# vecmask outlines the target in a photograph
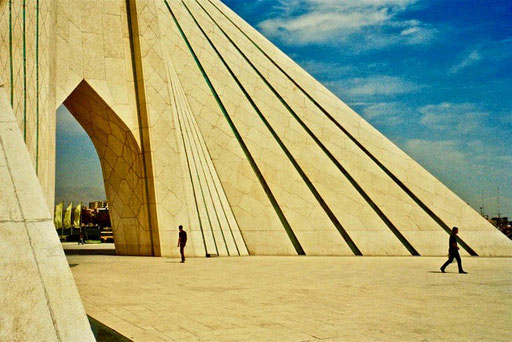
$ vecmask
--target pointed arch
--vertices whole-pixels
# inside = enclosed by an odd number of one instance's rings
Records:
[[[143,169],[143,158],[140,146],[132,132],[113,110],[84,79],[78,85],[66,99],[64,104],[90,137],[97,152],[100,160],[115,242],[116,253],[122,255],[153,255],[152,236],[150,226],[147,195]]]

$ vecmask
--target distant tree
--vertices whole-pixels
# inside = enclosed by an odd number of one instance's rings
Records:
[[[81,210],[82,218],[82,223],[87,226],[88,225],[93,224],[93,217],[89,211],[88,208],[84,207],[82,207],[82,212]]]
[[[111,224],[108,210],[100,210],[96,212],[96,215],[94,219],[94,223],[100,227],[102,228],[107,227],[111,227]]]

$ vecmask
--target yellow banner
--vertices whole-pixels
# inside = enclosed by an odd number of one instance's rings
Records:
[[[74,210],[73,217],[73,227],[78,228],[80,228],[81,222],[81,217],[82,203],[80,202],[81,203],[77,205]]]
[[[61,229],[63,225],[62,219],[63,211],[63,207],[64,203],[62,201],[55,206],[54,222],[56,229]]]
[[[72,207],[73,209],[72,201],[66,209],[64,216],[63,224],[65,229],[71,228],[72,224],[71,220],[72,212]]]

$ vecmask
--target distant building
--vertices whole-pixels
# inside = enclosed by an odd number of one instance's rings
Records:
[[[89,209],[97,210],[98,209],[103,208],[107,208],[108,206],[108,205],[107,201],[92,201],[94,202],[89,202]]]
[[[512,221],[509,221],[508,217],[494,217],[488,220],[495,226],[504,234],[511,239],[512,239]]]

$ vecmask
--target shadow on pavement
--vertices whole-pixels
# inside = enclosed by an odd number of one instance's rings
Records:
[[[132,340],[124,336],[112,329],[105,325],[88,315],[87,316],[93,333],[95,337],[97,342],[131,342]]]
[[[85,248],[77,249],[64,249],[65,254],[68,255],[116,255],[116,253],[114,249],[89,249]]]

